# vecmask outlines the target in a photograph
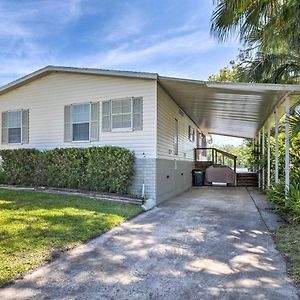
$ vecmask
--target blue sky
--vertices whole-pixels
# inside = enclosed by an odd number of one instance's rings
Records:
[[[220,68],[228,65],[229,61],[237,56],[239,46],[237,42],[231,41],[220,45],[209,33],[211,15],[213,8],[212,0],[130,0],[126,1],[108,0],[15,0],[0,0],[0,86],[48,64],[57,65],[154,72],[163,75],[201,79],[205,80],[209,75],[217,72]]]

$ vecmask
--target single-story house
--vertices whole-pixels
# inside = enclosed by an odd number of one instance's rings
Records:
[[[254,138],[273,112],[274,108],[291,88],[279,88],[274,85],[259,85],[212,83],[200,81],[159,76],[155,73],[132,72],[53,66],[47,66],[0,88],[1,138],[0,149],[35,148],[43,150],[61,147],[84,147],[110,145],[125,147],[135,152],[136,158],[136,176],[130,191],[135,194],[140,194],[144,183],[146,197],[155,199],[158,203],[190,188],[192,183],[191,171],[194,167],[194,149],[200,146],[205,147],[207,133]]]

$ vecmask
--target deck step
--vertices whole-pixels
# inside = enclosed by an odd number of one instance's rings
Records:
[[[256,173],[246,172],[244,173],[237,173],[237,186],[254,186],[254,187],[258,186],[258,177]]]

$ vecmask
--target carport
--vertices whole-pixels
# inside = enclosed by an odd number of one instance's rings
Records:
[[[267,170],[263,167],[257,166],[259,181],[259,187],[264,189],[271,184],[270,140],[271,130],[275,126],[275,176],[274,181],[278,184],[278,127],[279,121],[285,114],[285,180],[286,188],[289,189],[289,121],[290,109],[300,100],[300,85],[271,84],[211,82],[158,76],[158,82],[183,110],[205,133],[222,135],[235,137],[250,138],[255,142],[261,155],[265,156],[265,143],[267,143]]]

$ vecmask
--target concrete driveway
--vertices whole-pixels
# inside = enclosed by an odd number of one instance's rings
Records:
[[[0,290],[0,299],[173,299],[297,299],[296,289],[290,284],[286,275],[285,264],[281,256],[276,250],[265,223],[245,188],[217,188],[205,187],[198,189],[193,189],[186,193],[169,201],[149,212],[145,213],[85,245],[75,249],[51,263],[41,268],[12,285]],[[260,206],[263,202],[262,196],[253,189],[253,194],[258,200]]]

